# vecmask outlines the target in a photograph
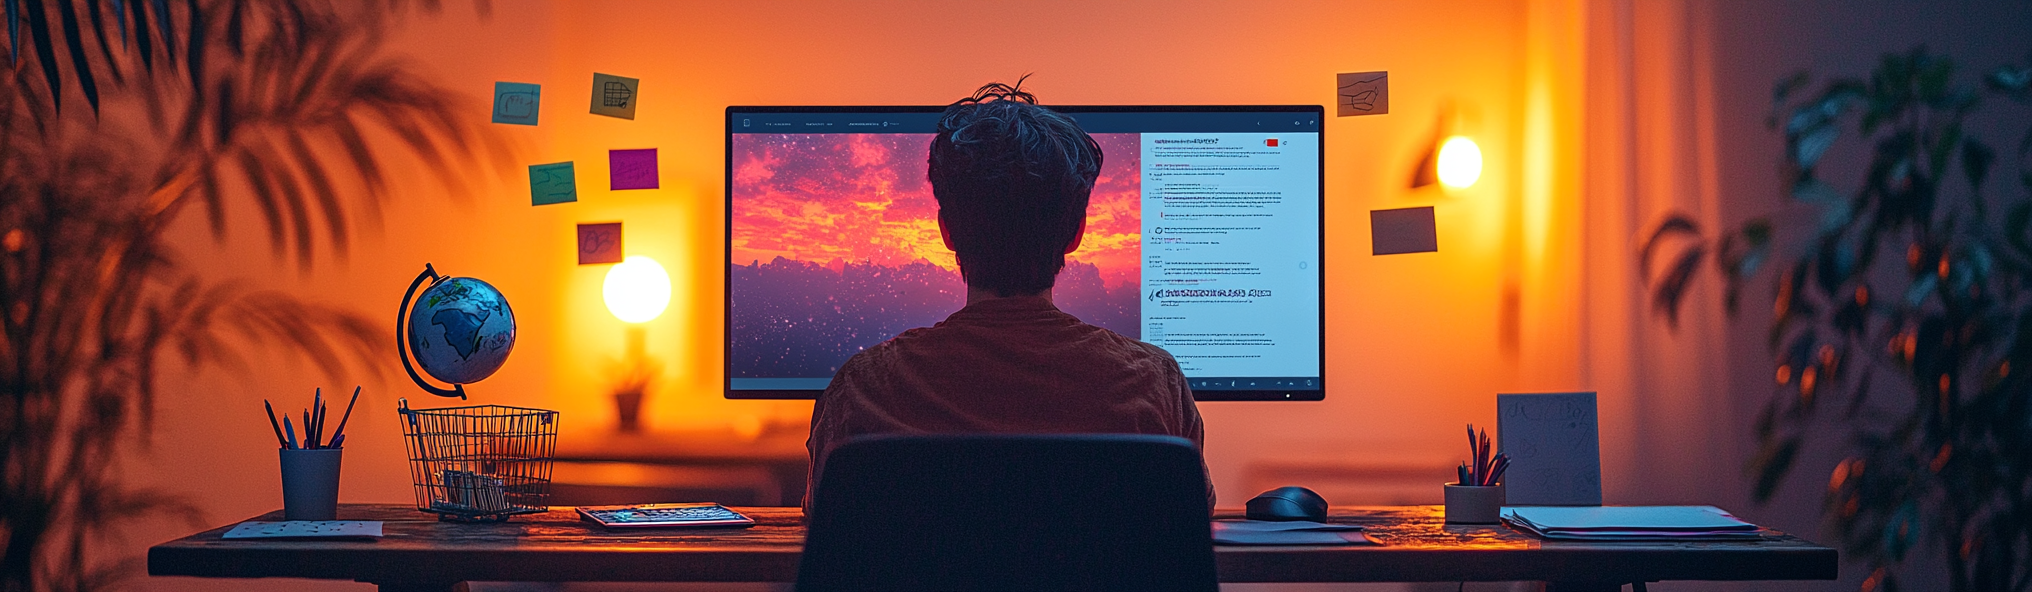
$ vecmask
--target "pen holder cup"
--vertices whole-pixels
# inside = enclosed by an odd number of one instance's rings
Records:
[[[336,514],[342,449],[285,449],[280,449],[280,460],[285,520],[335,520]]]
[[[1500,484],[1493,486],[1463,486],[1456,483],[1449,483],[1444,485],[1445,495],[1445,522],[1451,524],[1495,524],[1499,522],[1500,507],[1505,503],[1504,486]]]

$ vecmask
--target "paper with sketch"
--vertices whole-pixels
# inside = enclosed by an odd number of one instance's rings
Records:
[[[1595,392],[1542,394],[1498,394],[1499,450],[1510,457],[1511,462],[1504,476],[1506,505],[1602,505],[1597,406]]]
[[[383,521],[286,521],[274,522],[250,521],[241,523],[222,535],[222,539],[328,538],[377,538],[383,536]]]
[[[534,126],[538,124],[538,109],[540,101],[540,86],[536,84],[505,82],[495,82],[492,123],[527,125]]]
[[[534,206],[573,202],[577,201],[574,163],[569,162],[529,165],[531,192],[531,201]]]
[[[659,187],[657,149],[622,149],[610,150],[610,190],[655,189]]]
[[[594,73],[590,113],[631,120],[635,119],[635,111],[639,79],[598,73]]]
[[[1389,109],[1387,71],[1344,73],[1337,74],[1336,111],[1338,117],[1387,114]]]

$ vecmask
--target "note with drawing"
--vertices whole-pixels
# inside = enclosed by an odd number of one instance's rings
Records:
[[[610,223],[583,223],[577,225],[578,249],[578,265],[613,263],[618,263],[624,259],[622,245],[622,222]]]
[[[620,149],[610,150],[610,190],[655,189],[659,187],[657,149]]]
[[[492,123],[527,125],[534,126],[538,124],[538,109],[540,101],[540,86],[536,84],[505,82],[495,82]]]
[[[532,165],[528,166],[530,177],[532,205],[544,205],[573,202],[577,201],[575,178],[575,169],[572,161],[557,163]]]
[[[631,120],[635,118],[636,99],[639,88],[639,79],[599,73],[595,73],[592,85],[592,99],[590,113]]]
[[[1598,505],[1602,503],[1597,406],[1595,392],[1540,394],[1498,394],[1499,439],[1501,450],[1512,459],[1504,478],[1506,505]]]

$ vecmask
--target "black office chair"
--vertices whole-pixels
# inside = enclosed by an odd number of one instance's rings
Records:
[[[796,590],[805,592],[867,590],[1217,590],[1203,466],[1196,448],[1182,438],[1132,435],[969,435],[961,436],[884,436],[855,439],[828,456],[816,492]]]

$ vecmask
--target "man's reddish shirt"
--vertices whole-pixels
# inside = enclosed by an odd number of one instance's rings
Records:
[[[815,403],[808,446],[812,465],[805,502],[807,513],[827,454],[852,437],[873,434],[973,433],[1122,433],[1179,436],[1203,446],[1203,427],[1190,390],[1177,362],[1165,350],[1083,322],[1061,311],[1044,297],[1007,297],[974,302],[932,327],[913,329],[849,358]]]

